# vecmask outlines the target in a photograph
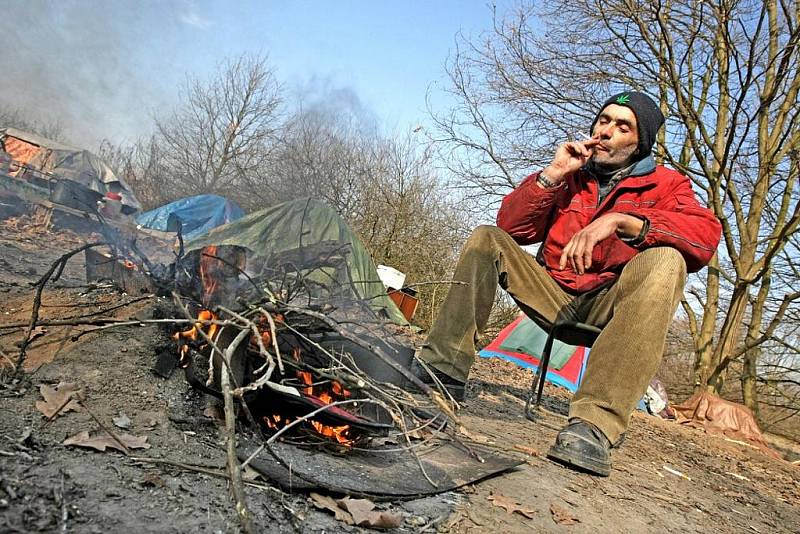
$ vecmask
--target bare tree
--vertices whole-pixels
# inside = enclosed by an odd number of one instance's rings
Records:
[[[20,109],[0,103],[0,128],[13,127],[25,131],[36,134],[51,140],[64,142],[64,130],[62,125],[56,121],[43,121],[31,116]]]
[[[553,153],[552,144],[587,128],[603,97],[625,86],[648,90],[657,98],[669,121],[659,140],[657,156],[690,176],[701,196],[723,222],[724,240],[721,255],[713,260],[703,279],[704,297],[684,305],[696,352],[696,387],[720,391],[730,364],[742,360],[744,403],[755,408],[757,399],[753,376],[758,373],[758,345],[773,337],[799,295],[785,283],[775,286],[770,269],[797,229],[800,218],[797,153],[800,143],[798,93],[800,89],[799,2],[622,0],[609,2],[580,0],[548,2],[539,9],[523,7],[509,17],[497,17],[492,33],[475,42],[461,41],[460,49],[449,63],[451,86],[461,104],[449,114],[436,115],[446,154],[471,154],[469,158],[449,158],[450,166],[471,190],[494,196],[485,203],[493,202],[534,165],[543,165]]]
[[[311,196],[324,200],[345,217],[358,211],[358,200],[361,190],[375,180],[379,164],[378,146],[381,142],[376,135],[367,134],[357,118],[334,100],[300,107],[284,124],[270,157],[254,170],[242,174],[248,198],[245,203],[248,207],[255,208],[303,196]]]
[[[433,165],[431,147],[412,132],[406,136],[382,141],[379,148],[375,178],[360,191],[360,210],[351,216],[352,223],[359,232],[376,261],[390,265],[404,272],[409,282],[414,284],[422,304],[415,323],[426,328],[431,325],[448,289],[447,282],[452,274],[460,247],[466,237],[467,221],[455,198],[448,194]]]
[[[189,78],[182,92],[182,103],[167,120],[156,120],[157,132],[155,139],[168,180],[169,194],[174,197],[196,194],[228,192],[242,181],[242,177],[263,166],[280,126],[279,107],[281,102],[280,87],[265,57],[243,55],[226,61],[209,80]]]

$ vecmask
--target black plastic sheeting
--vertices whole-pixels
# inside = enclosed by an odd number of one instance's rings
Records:
[[[262,451],[249,465],[263,476],[275,482],[287,491],[324,491],[353,496],[367,497],[376,500],[399,500],[412,499],[453,490],[515,468],[524,461],[503,455],[491,448],[468,442],[464,445],[451,441],[434,440],[414,448],[417,458],[412,453],[397,446],[368,450],[350,450],[339,456],[315,449],[307,449],[283,443],[272,444],[272,449],[290,469],[281,464],[266,451]],[[239,456],[243,461],[254,452],[258,444],[240,447]],[[428,476],[436,485],[431,485],[420,469],[421,463]]]

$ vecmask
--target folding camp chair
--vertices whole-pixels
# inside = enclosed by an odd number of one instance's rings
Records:
[[[530,411],[531,403],[538,410],[540,406],[543,390],[554,342],[557,339],[562,341],[566,338],[573,343],[577,340],[580,345],[591,347],[602,329],[581,322],[569,321],[561,321],[553,324],[550,329],[540,360],[537,372],[532,382],[530,393],[525,405],[525,417],[530,420],[534,420]]]

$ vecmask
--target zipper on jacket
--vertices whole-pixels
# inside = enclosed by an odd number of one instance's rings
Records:
[[[600,213],[602,208],[606,207],[609,203],[609,199],[611,198],[613,194],[618,193],[620,189],[625,185],[625,181],[633,178],[637,178],[637,176],[629,176],[624,178],[618,182],[616,186],[607,194],[601,205],[599,198],[599,181],[594,177],[590,175],[591,179],[594,180],[597,186],[597,190],[596,201],[597,211],[595,212],[595,216]],[[638,187],[631,185],[627,187],[632,190],[636,190]],[[591,219],[594,220],[594,215]]]

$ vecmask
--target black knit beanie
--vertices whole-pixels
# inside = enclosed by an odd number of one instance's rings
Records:
[[[608,105],[613,104],[624,106],[630,108],[636,116],[638,134],[637,159],[641,159],[650,154],[658,131],[664,123],[664,117],[656,103],[646,94],[634,91],[626,91],[609,97],[601,107],[590,128],[590,134],[592,133],[601,113]]]

